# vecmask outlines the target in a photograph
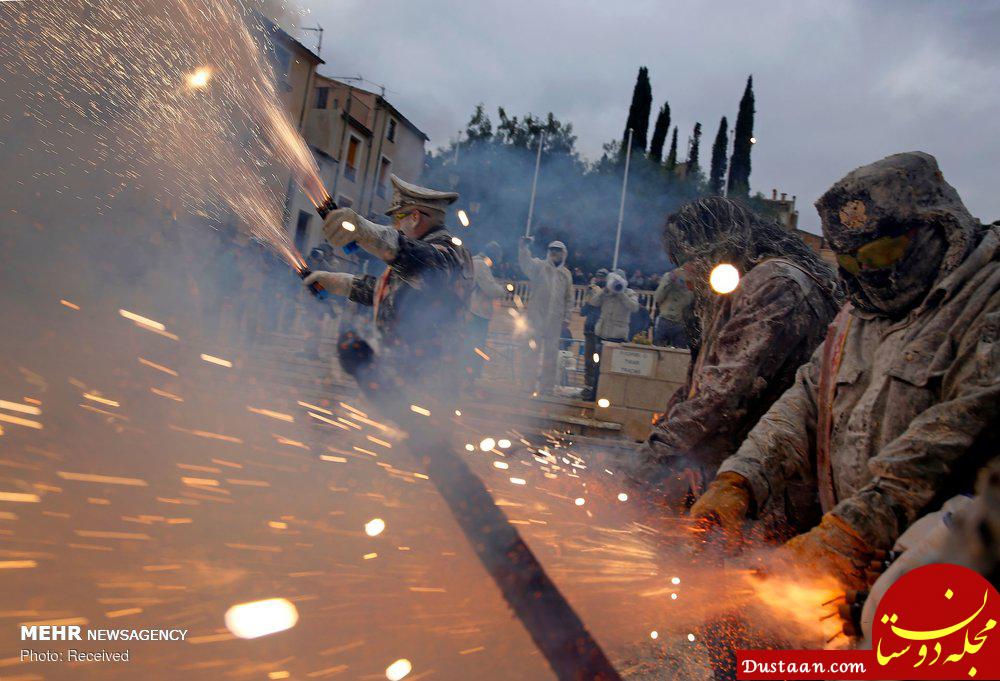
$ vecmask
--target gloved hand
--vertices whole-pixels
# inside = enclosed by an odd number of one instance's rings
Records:
[[[778,557],[784,557],[788,562],[810,570],[820,570],[838,578],[846,589],[864,590],[868,587],[865,571],[875,552],[846,522],[831,513],[827,513],[822,518],[820,524],[808,532],[796,536],[777,549]]]
[[[347,273],[337,272],[315,271],[307,275],[303,281],[304,285],[308,286],[317,282],[330,293],[347,297],[350,293],[353,279],[353,275]]]
[[[527,235],[520,237],[521,244],[522,243],[527,245],[533,243],[534,239],[534,237]]]
[[[734,472],[728,471],[717,474],[716,478],[691,508],[690,516],[707,524],[721,527],[726,533],[735,536],[740,534],[742,523],[748,512],[752,498],[748,479]]]
[[[342,247],[354,241],[368,252],[386,262],[394,261],[398,248],[398,234],[392,227],[376,224],[360,216],[352,208],[341,208],[328,213],[323,225],[324,236],[331,246]]]

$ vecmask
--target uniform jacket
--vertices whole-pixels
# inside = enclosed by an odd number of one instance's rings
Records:
[[[793,385],[756,425],[738,451],[721,466],[720,471],[733,471],[749,479],[758,507],[785,504],[791,516],[805,513],[788,489],[802,480],[821,490],[826,483],[827,510],[845,521],[873,548],[887,548],[932,503],[971,488],[974,470],[996,454],[1000,398],[1000,227],[988,230],[976,248],[961,264],[933,286],[921,304],[899,322],[846,307],[833,326],[843,332],[831,335],[798,372]],[[827,463],[818,461],[817,439],[828,442]],[[835,353],[826,352],[832,337],[843,346]],[[819,388],[821,381],[830,388],[823,400]],[[835,365],[828,359],[840,355]]]
[[[375,308],[375,322],[383,344],[391,352],[405,350],[419,356],[448,355],[461,344],[454,342],[465,323],[473,275],[472,259],[467,249],[454,243],[448,230],[442,226],[432,230],[419,239],[411,239],[400,233],[396,258],[380,277],[369,275],[355,277],[349,297],[352,301]]]

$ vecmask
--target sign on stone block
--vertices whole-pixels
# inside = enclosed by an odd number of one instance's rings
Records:
[[[641,376],[652,376],[654,371],[654,364],[656,356],[655,351],[625,349],[617,346],[611,353],[610,372]]]

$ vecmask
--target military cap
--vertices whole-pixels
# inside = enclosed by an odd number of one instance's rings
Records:
[[[403,209],[417,207],[442,213],[447,212],[447,206],[459,199],[459,194],[455,192],[445,192],[434,190],[403,181],[393,173],[390,177],[393,187],[392,202],[385,215],[390,215]]]

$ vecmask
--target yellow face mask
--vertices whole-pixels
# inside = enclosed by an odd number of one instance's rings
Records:
[[[904,255],[915,234],[915,230],[911,230],[905,234],[893,237],[889,236],[880,238],[862,246],[852,253],[838,254],[837,259],[839,266],[851,274],[856,275],[863,270],[884,269],[890,267],[900,260]]]

